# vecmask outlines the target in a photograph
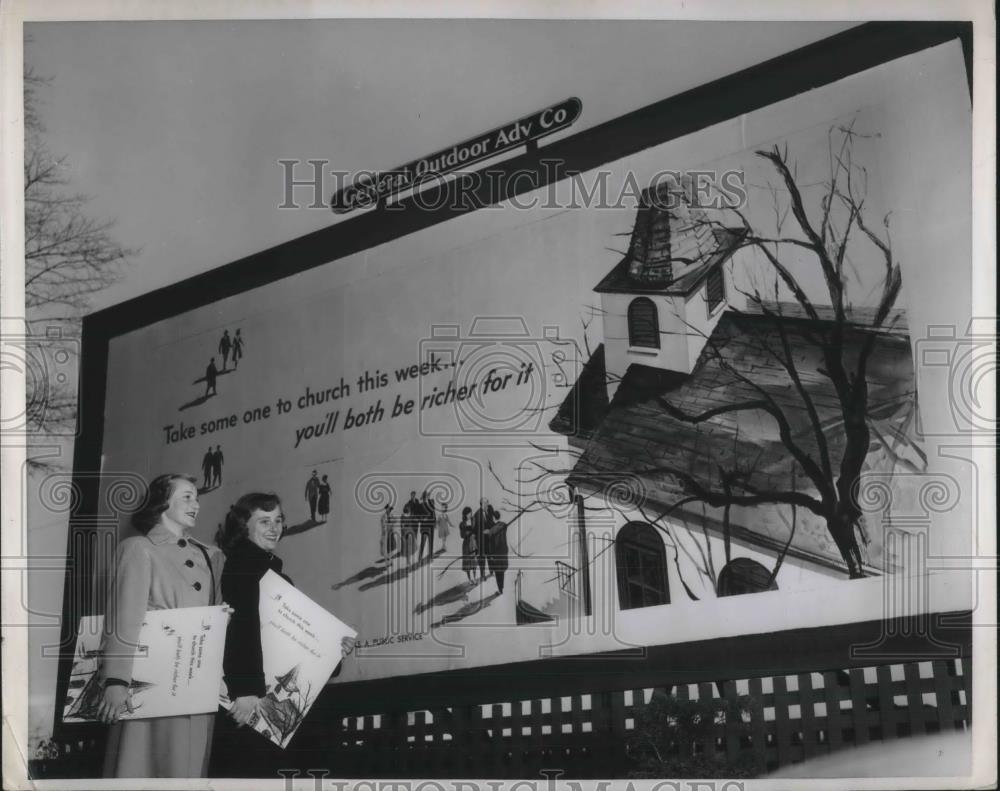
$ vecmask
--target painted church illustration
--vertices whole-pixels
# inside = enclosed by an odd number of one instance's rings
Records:
[[[837,459],[843,448],[843,417],[834,387],[823,371],[823,349],[815,339],[832,328],[833,309],[818,306],[819,318],[808,317],[796,302],[766,302],[748,295],[738,280],[751,252],[743,244],[745,230],[725,227],[682,198],[684,190],[668,184],[646,190],[638,208],[627,252],[593,290],[599,295],[603,335],[549,427],[567,437],[574,460],[566,483],[589,504],[575,517],[579,538],[573,569],[560,573],[560,584],[570,597],[615,595],[619,610],[670,604],[680,597],[699,600],[772,590],[800,590],[848,578],[847,565],[823,518],[803,508],[768,500],[768,492],[809,492],[811,482],[797,470],[790,445],[807,455]],[[853,308],[841,323],[845,355],[851,359],[870,343],[867,411],[872,438],[864,469],[887,471],[921,465],[920,449],[914,442],[916,396],[910,345],[902,309],[874,330],[872,309]],[[865,575],[881,574],[896,569],[898,558],[886,546],[880,524],[862,519],[856,530]],[[613,541],[613,563],[594,563],[595,553]],[[731,409],[746,402],[763,402],[767,409]],[[742,494],[725,507],[718,504],[736,489]],[[603,504],[608,512],[598,520],[592,512]],[[800,388],[783,360],[790,360]],[[784,428],[772,415],[781,412]]]

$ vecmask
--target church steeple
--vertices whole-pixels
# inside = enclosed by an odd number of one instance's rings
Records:
[[[594,290],[601,295],[605,337],[605,361],[610,399],[630,364],[639,364],[681,373],[690,373],[718,318],[735,295],[731,283],[730,258],[742,237],[742,231],[714,224],[705,210],[691,203],[691,181],[687,176],[678,181],[663,181],[642,193],[626,255]]]
[[[716,246],[712,223],[705,211],[691,204],[686,197],[692,188],[690,177],[684,177],[679,185],[667,180],[644,191],[641,197],[628,251],[629,265],[628,276],[637,283],[667,285],[700,261]]]

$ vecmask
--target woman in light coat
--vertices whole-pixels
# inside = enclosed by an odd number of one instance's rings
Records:
[[[199,508],[195,478],[186,475],[170,474],[158,476],[150,484],[144,507],[132,516],[132,524],[139,534],[119,542],[105,617],[106,623],[101,674],[104,687],[98,718],[111,725],[105,754],[104,771],[105,777],[205,777],[215,713],[157,718],[120,720],[121,713],[130,710],[129,691],[138,637],[147,610],[203,606],[222,603],[220,586],[224,557],[219,550],[191,537]]]

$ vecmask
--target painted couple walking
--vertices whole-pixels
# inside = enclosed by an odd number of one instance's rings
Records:
[[[222,369],[217,368],[216,357],[212,357],[207,365],[204,379],[206,386],[204,398],[217,394],[217,379],[220,374],[228,372],[228,365],[231,357],[234,371],[237,367],[239,360],[243,357],[244,341],[238,328],[234,336],[230,338],[228,330],[224,330],[218,346],[218,352],[222,359]]]
[[[463,509],[459,530],[463,541],[462,558],[462,568],[466,574],[470,583],[482,583],[487,577],[487,569],[493,575],[499,595],[503,593],[506,572],[509,566],[509,547],[506,533],[508,525],[500,520],[500,514],[486,499],[482,498],[479,509],[474,512],[470,506]]]
[[[205,391],[203,395],[193,401],[181,406],[181,410],[187,409],[203,403],[211,397],[218,395],[217,389],[218,379],[221,375],[236,370],[239,361],[242,357],[244,352],[244,342],[241,332],[238,328],[234,336],[230,337],[228,329],[224,331],[218,345],[218,353],[222,360],[221,370],[216,363],[217,357],[212,355],[207,366],[203,377],[195,380],[194,384],[205,382]],[[228,366],[232,361],[232,369]]]
[[[219,444],[213,452],[211,445],[203,458],[201,469],[202,467],[203,477],[202,492],[215,488],[221,485],[222,477],[222,469],[224,461],[224,457]]]
[[[231,354],[234,369],[238,367],[238,363],[243,355],[244,340],[242,338],[240,329],[236,329],[234,337],[230,338],[228,330],[224,330],[223,335],[219,341],[218,352],[222,357],[222,371],[227,370],[228,362]]]
[[[305,488],[305,498],[310,508],[310,520],[314,523],[323,523],[327,522],[330,510],[332,490],[326,474],[320,479],[317,471],[313,470]]]

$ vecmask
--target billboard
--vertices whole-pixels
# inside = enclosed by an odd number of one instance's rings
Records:
[[[552,427],[560,413],[579,417],[587,410],[586,373],[602,347],[605,398],[621,404],[607,373],[625,378],[635,360],[672,375],[691,376],[726,312],[744,310],[765,262],[749,258],[738,239],[722,253],[708,205],[704,229],[684,229],[695,249],[724,274],[694,273],[682,296],[688,308],[676,354],[631,330],[633,303],[602,298],[622,261],[644,260],[636,247],[648,188],[666,174],[708,174],[709,194],[733,200],[753,228],[774,220],[775,202],[788,196],[765,186],[774,174],[759,150],[788,151],[803,190],[830,173],[831,134],[846,136],[866,176],[864,204],[874,216],[898,215],[892,237],[905,262],[902,287],[892,307],[910,317],[901,352],[879,371],[932,416],[947,409],[945,393],[923,388],[911,359],[912,342],[942,315],[962,316],[971,267],[962,265],[944,286],[935,261],[944,249],[969,262],[968,236],[952,232],[969,224],[969,206],[935,198],[918,215],[908,211],[915,193],[932,200],[911,166],[915,158],[940,160],[942,141],[961,140],[968,118],[960,46],[938,47],[621,158],[497,203],[356,251],[328,250],[325,264],[304,268],[293,260],[269,279],[214,301],[198,293],[191,308],[181,298],[167,316],[116,334],[108,343],[101,453],[104,491],[121,478],[182,470],[198,478],[201,506],[196,534],[210,542],[231,505],[247,491],[275,492],[282,498],[287,528],[277,551],[297,588],[358,631],[357,654],[333,683],[514,663],[560,653],[592,653],[714,635],[705,592],[691,584],[678,550],[667,556],[674,604],[626,608],[614,561],[592,526],[609,524],[611,541],[635,502],[616,502],[613,492],[585,502],[572,474],[588,436]],[[861,250],[863,238],[845,252],[858,308],[876,310],[885,273],[883,260]],[[778,590],[809,590],[830,580],[819,547],[788,560]],[[823,279],[800,255],[787,265],[808,293],[822,300]],[[776,605],[751,626],[759,632],[798,625],[801,614]],[[425,210],[416,196],[404,209],[379,208],[379,221],[390,225]],[[619,610],[628,634],[593,624],[605,609]],[[863,562],[886,566],[879,535]],[[934,107],[943,131],[913,122]],[[690,249],[670,245],[669,261],[690,263]],[[971,545],[971,530],[948,538],[952,547]],[[875,588],[870,610],[836,617],[873,616],[881,601]],[[940,298],[933,307],[920,300],[929,288]],[[937,182],[963,184],[967,170]],[[823,537],[814,519],[801,533]],[[638,579],[638,597],[656,586]]]

